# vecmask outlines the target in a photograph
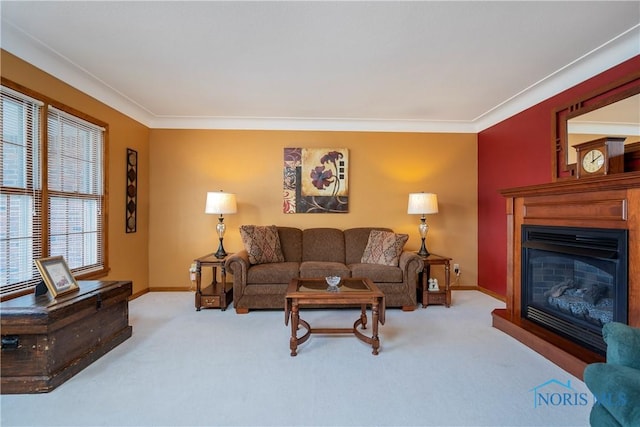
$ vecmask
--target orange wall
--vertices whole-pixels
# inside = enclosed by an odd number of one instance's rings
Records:
[[[108,251],[110,274],[103,280],[132,280],[134,285],[134,294],[148,288],[148,251],[149,233],[148,229],[149,205],[149,129],[141,124],[49,75],[1,49],[1,75],[21,85],[109,124],[108,154],[109,158],[108,173],[109,188],[108,211],[108,224],[109,230]],[[138,150],[139,175],[138,180],[138,214],[137,233],[125,234],[126,147]]]
[[[237,194],[239,213],[226,216],[225,248],[230,252],[243,248],[237,228],[243,224],[275,224],[307,228],[317,226],[344,228],[363,226],[386,226],[410,235],[407,248],[417,250],[420,242],[417,232],[418,216],[406,214],[408,193],[422,191],[438,193],[440,213],[429,217],[428,249],[432,252],[449,256],[462,266],[461,285],[477,285],[477,135],[471,134],[258,131],[178,130],[150,129],[6,52],[2,50],[2,76],[109,124],[109,221],[109,262],[111,270],[106,279],[133,279],[135,293],[150,289],[186,289],[190,287],[188,268],[194,258],[215,251],[218,239],[214,234],[216,218],[203,212],[206,192],[223,189]],[[345,214],[282,214],[282,156],[284,147],[348,147],[350,158],[350,212]],[[139,155],[138,200],[138,225],[136,233],[125,234],[125,180],[127,147],[137,150]],[[434,275],[442,279],[441,269],[434,268]],[[204,281],[210,280],[210,272],[204,271]]]
[[[151,288],[185,288],[190,286],[187,269],[194,258],[215,250],[217,242],[214,232],[216,219],[203,213],[205,192],[222,189],[238,194],[239,212],[226,218],[228,230],[224,245],[229,252],[242,248],[237,229],[240,224],[275,224],[301,227],[326,226],[341,228],[368,225],[387,226],[410,235],[409,249],[420,247],[416,229],[418,218],[406,214],[407,193],[415,191],[438,192],[441,213],[429,216],[428,246],[431,251],[452,257],[462,268],[461,285],[477,285],[499,294],[504,294],[506,261],[504,200],[499,195],[499,189],[544,181],[549,175],[549,130],[552,107],[598,86],[637,65],[639,56],[476,135],[461,134],[251,131],[151,130],[1,49],[1,75],[109,124],[109,259],[111,271],[107,279],[133,279],[135,292]],[[350,148],[350,212],[346,214],[281,214],[282,149],[288,146]],[[131,234],[124,233],[126,147],[139,150],[138,232]],[[524,148],[535,153],[535,161],[519,162]],[[512,144],[517,133],[521,144]]]
[[[438,193],[440,212],[427,218],[430,228],[427,240],[430,252],[448,256],[461,265],[460,285],[477,285],[477,155],[475,134],[376,133],[354,132],[179,130],[151,129],[150,134],[150,170],[149,283],[151,288],[185,288],[190,286],[188,269],[193,259],[216,250],[218,241],[215,232],[216,216],[204,214],[205,192],[223,190],[237,194],[238,214],[225,216],[227,231],[224,241],[226,251],[232,252],[243,248],[237,227],[243,224],[274,224],[305,228],[321,226],[343,229],[360,226],[386,226],[411,236],[406,247],[417,250],[420,244],[417,229],[420,217],[406,214],[408,193],[422,191]],[[284,147],[348,148],[350,165],[349,176],[349,214],[282,214],[282,168]],[[210,272],[205,272],[204,280],[210,280]],[[436,277],[443,275],[434,271]]]

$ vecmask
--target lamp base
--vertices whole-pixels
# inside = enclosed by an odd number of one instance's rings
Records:
[[[216,253],[214,255],[216,258],[221,259],[226,257],[227,255],[226,251],[224,250],[223,243],[223,238],[219,238],[219,246]]]
[[[430,255],[430,254],[426,248],[425,242],[425,238],[422,238],[422,242],[420,250],[417,253],[418,255],[422,257],[426,257]]]

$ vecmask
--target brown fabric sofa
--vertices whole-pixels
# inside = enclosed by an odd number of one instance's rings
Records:
[[[227,273],[233,277],[233,302],[237,313],[246,313],[251,309],[283,309],[286,290],[292,278],[322,278],[329,275],[337,275],[343,277],[368,277],[385,293],[387,307],[399,307],[407,311],[415,309],[417,303],[416,296],[416,287],[418,275],[423,267],[423,261],[415,252],[403,251],[400,256],[398,266],[360,263],[367,244],[371,230],[393,231],[387,228],[378,228],[366,227],[343,230],[332,228],[314,228],[302,230],[290,227],[277,227],[285,262],[250,264],[247,251],[243,250],[230,256],[225,263]]]

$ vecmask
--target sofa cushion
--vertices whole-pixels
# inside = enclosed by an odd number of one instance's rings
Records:
[[[298,228],[277,226],[280,239],[280,245],[286,262],[302,262],[302,230]]]
[[[368,241],[362,256],[361,262],[367,264],[379,264],[391,266],[398,266],[399,258],[408,239],[408,234],[396,234],[392,232],[372,230],[369,237]]]
[[[396,266],[389,266],[378,264],[372,264],[358,263],[349,265],[352,277],[361,277],[368,278],[375,283],[403,283],[403,270]]]
[[[241,238],[249,257],[249,262],[252,264],[277,263],[285,261],[282,251],[278,231],[276,225],[268,226],[242,225],[240,229]]]
[[[269,263],[254,265],[247,271],[247,283],[252,284],[287,284],[294,278],[298,277],[299,269],[299,263],[295,262],[286,262],[282,263]]]
[[[362,256],[368,241],[371,231],[374,230],[387,231],[392,232],[393,230],[389,228],[377,227],[358,227],[344,230],[345,250],[345,263],[346,265],[361,263]]]
[[[345,278],[350,277],[350,270],[345,264],[338,262],[314,261],[305,261],[300,264],[300,278],[323,278],[327,276],[339,276]]]
[[[343,230],[332,228],[312,228],[303,230],[302,235],[302,246],[303,254],[302,261],[319,261],[345,263],[345,244]]]

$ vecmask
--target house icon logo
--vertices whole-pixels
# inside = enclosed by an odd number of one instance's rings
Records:
[[[556,379],[551,379],[531,389],[528,391],[533,393],[534,403],[533,401],[534,408],[543,407],[541,406],[550,407],[585,406],[590,403],[589,394],[577,390],[571,386],[571,381],[567,380],[566,384]]]

